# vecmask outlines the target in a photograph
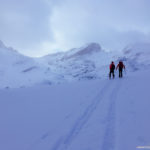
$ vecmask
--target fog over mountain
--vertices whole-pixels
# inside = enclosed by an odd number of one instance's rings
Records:
[[[51,53],[66,51],[72,48],[76,47],[80,47],[86,43],[96,42],[101,44],[101,46],[107,50],[115,51],[116,50],[122,50],[126,45],[137,42],[150,42],[150,18],[149,20],[150,12],[150,0],[114,0],[107,1],[105,0],[70,0],[28,0],[24,1],[16,0],[0,0],[0,39],[8,45],[13,47],[19,51],[19,52],[29,56],[42,56]]]

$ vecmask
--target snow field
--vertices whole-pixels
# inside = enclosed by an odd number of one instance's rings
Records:
[[[116,75],[116,79],[112,80],[100,80],[80,82],[47,86],[49,85],[41,85],[33,87],[13,89],[8,89],[0,90],[0,149],[7,150],[83,150],[97,150],[101,149],[106,150],[117,150],[136,149],[137,146],[150,145],[150,136],[149,132],[150,122],[149,118],[150,110],[149,108],[150,102],[149,82],[150,70],[136,72],[131,74],[120,80]]]

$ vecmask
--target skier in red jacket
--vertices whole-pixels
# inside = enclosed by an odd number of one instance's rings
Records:
[[[116,70],[119,69],[119,78],[122,78],[123,76],[122,72],[124,68],[125,71],[125,66],[122,61],[119,61],[118,66],[117,64]]]
[[[113,61],[112,61],[109,67],[110,70],[109,75],[110,80],[111,78],[111,73],[114,79],[115,76],[114,74],[115,66],[115,65]]]

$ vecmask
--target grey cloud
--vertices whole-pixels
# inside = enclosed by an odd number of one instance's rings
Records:
[[[150,15],[150,8],[149,10],[150,4],[148,7],[146,4],[147,1],[136,0],[130,1],[129,0],[125,1],[113,0],[115,1],[99,0],[82,0],[84,1],[77,0],[72,2],[68,0],[65,4],[58,9],[54,14],[56,14],[52,18],[52,24],[53,32],[60,33],[60,36],[67,45],[69,39],[69,44],[73,46],[82,44],[86,42],[95,41],[102,43],[106,47],[113,47],[114,44],[110,44],[115,42],[117,44],[122,39],[122,48],[127,42],[133,42],[140,38],[135,37],[130,35],[137,33],[142,33],[135,36],[145,35],[145,32],[150,33],[150,20],[148,19]],[[131,39],[129,40],[126,39]],[[108,43],[106,44],[103,43]]]
[[[40,0],[28,0],[24,1],[14,0],[0,0],[1,5],[0,6],[0,39],[9,44],[21,50],[30,49],[30,47],[34,48],[34,45],[37,45],[44,40],[48,40],[46,39],[52,40],[53,38],[52,33],[50,28],[49,19],[51,12],[50,6],[47,3]]]
[[[42,55],[60,50],[64,50],[69,49],[73,47],[77,47],[90,42],[98,42],[104,47],[111,50],[120,49],[127,45],[126,44],[139,41],[149,41],[150,29],[150,0],[81,0],[26,0],[21,1],[17,0],[0,0],[1,5],[0,6],[0,39],[9,44],[17,48],[22,52],[28,55]]]

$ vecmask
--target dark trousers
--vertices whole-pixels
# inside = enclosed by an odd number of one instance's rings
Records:
[[[114,70],[110,70],[109,77],[110,79],[112,74],[113,78],[115,77],[114,72]]]
[[[124,70],[121,68],[119,68],[119,78],[123,77],[122,71]]]

